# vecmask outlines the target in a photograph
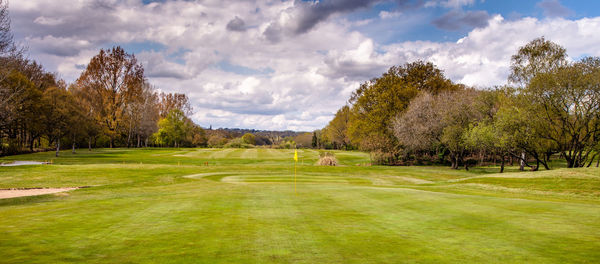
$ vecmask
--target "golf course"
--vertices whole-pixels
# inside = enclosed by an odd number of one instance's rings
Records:
[[[498,174],[498,167],[474,167],[468,171],[439,166],[369,166],[369,154],[361,152],[334,151],[339,166],[318,166],[319,150],[298,150],[297,177],[294,176],[294,151],[263,148],[245,149],[190,149],[116,149],[80,150],[75,154],[63,150],[57,159],[52,152],[2,157],[0,163],[15,161],[42,161],[50,164],[0,167],[0,189],[55,188],[78,188],[67,192],[0,199],[0,263],[365,263],[598,263],[600,259],[600,170],[596,168],[562,169],[560,162],[554,162],[552,171],[520,172],[517,167],[508,166],[505,173]]]

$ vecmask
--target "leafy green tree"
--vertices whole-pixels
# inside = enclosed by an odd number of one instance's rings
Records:
[[[533,78],[531,82],[522,92],[522,96],[529,99],[530,103],[537,115],[532,121],[538,128],[538,136],[556,144],[566,161],[569,168],[583,166],[598,142],[597,138],[600,133],[600,58],[586,58],[580,62],[554,69],[550,72],[538,74]]]
[[[502,137],[501,133],[496,126],[494,122],[490,122],[490,120],[486,120],[485,122],[480,122],[475,125],[470,125],[469,129],[465,131],[463,135],[467,148],[473,151],[484,151],[494,155],[499,154],[501,163],[500,166],[500,173],[504,173],[505,163],[507,158],[511,152],[512,142],[507,141],[507,137]]]
[[[547,73],[564,66],[568,64],[566,50],[559,45],[542,37],[533,40],[518,50],[517,54],[513,55],[511,59],[511,73],[508,79],[511,83],[518,85],[522,89],[528,86],[533,78],[540,74]],[[512,131],[505,131],[513,134],[514,139],[522,150],[519,156],[521,167],[521,171],[527,163],[526,153],[532,155],[538,163],[542,163],[548,170],[548,165],[540,155],[540,151],[546,151],[545,156],[549,156],[551,150],[549,150],[550,146],[532,134],[534,129],[533,125],[525,120],[521,123],[523,127],[512,127]],[[516,120],[504,120],[505,124],[515,121],[522,117],[527,115],[531,116],[531,112],[527,113],[522,106],[518,117]],[[519,98],[515,98],[515,103],[521,103],[525,108],[529,107],[527,99]],[[521,131],[517,134],[512,132]],[[547,149],[542,150],[543,146]],[[519,136],[524,138],[520,140]],[[535,169],[538,169],[539,165]]]
[[[158,124],[159,130],[154,134],[156,144],[170,146],[179,147],[181,143],[185,138],[187,132],[189,128],[186,122],[186,118],[184,114],[181,110],[175,109],[169,112],[166,117],[161,119]]]
[[[516,147],[522,150],[521,159],[522,164],[526,162],[525,153],[535,158],[537,162],[542,164],[548,169],[547,161],[552,153],[560,152],[567,161],[567,167],[580,167],[585,163],[597,142],[598,126],[599,93],[600,81],[600,58],[586,58],[579,62],[569,64],[566,59],[566,50],[560,46],[542,38],[533,41],[520,49],[517,55],[513,56],[511,80],[522,84],[499,112],[498,127],[502,130],[504,135],[512,138]]]
[[[543,37],[533,40],[519,49],[517,53],[511,57],[511,73],[509,77],[509,81],[516,84],[526,85],[537,75],[541,73],[546,73],[567,65],[567,58],[566,49],[557,44],[547,40]]]
[[[348,133],[348,128],[350,124],[350,116],[351,114],[350,107],[346,105],[337,111],[335,116],[329,123],[326,130],[327,134],[326,135],[331,142],[340,148],[348,149],[350,144],[350,139]]]
[[[464,163],[464,159],[468,153],[468,147],[463,136],[468,128],[475,122],[482,120],[483,116],[481,112],[475,107],[478,97],[478,91],[471,89],[449,93],[446,95],[439,95],[437,105],[441,121],[444,124],[441,136],[441,143],[448,149],[453,169],[458,169],[461,163],[468,169],[467,165]]]
[[[241,137],[243,142],[243,143],[253,145],[257,144],[256,143],[256,139],[254,135],[250,133],[246,133]]]
[[[533,167],[533,170],[538,170],[541,163],[546,169],[550,169],[548,162],[551,155],[556,152],[557,147],[547,140],[539,136],[539,131],[544,128],[539,126],[534,120],[539,119],[539,106],[531,104],[530,98],[524,96],[516,90],[507,87],[501,99],[501,106],[494,119],[494,126],[496,129],[500,140],[504,145],[510,156],[520,161],[520,169],[523,170],[525,166],[531,167],[528,163],[528,156],[532,157],[536,160],[537,166]]]

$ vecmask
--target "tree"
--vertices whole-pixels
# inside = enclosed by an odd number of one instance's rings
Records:
[[[528,156],[532,157],[536,160],[537,166],[532,169],[537,171],[541,163],[546,169],[550,169],[548,162],[551,155],[556,152],[557,147],[538,135],[540,129],[544,129],[536,124],[533,120],[539,118],[539,106],[532,105],[529,97],[522,96],[523,94],[512,88],[506,87],[500,100],[500,108],[494,118],[494,127],[498,135],[499,141],[503,143],[508,155],[520,161],[520,169],[523,170],[525,166],[531,167],[528,163]]]
[[[188,98],[185,94],[175,93],[170,93],[166,94],[161,92],[160,96],[159,112],[162,119],[171,112],[169,111],[176,109],[182,111],[186,115],[191,115],[193,110],[192,106],[191,106]]]
[[[110,139],[110,147],[114,147],[114,140],[120,129],[123,129],[126,110],[129,102],[133,101],[134,97],[142,92],[142,87],[144,83],[144,71],[142,65],[138,64],[135,56],[125,52],[121,47],[117,46],[109,50],[101,50],[100,53],[92,58],[86,69],[77,80],[77,85],[83,88],[89,94],[88,98],[93,106],[95,117],[98,123],[102,125]]]
[[[142,97],[141,116],[140,121],[137,127],[137,147],[142,147],[142,140],[147,148],[149,137],[158,130],[158,120],[160,119],[159,110],[159,102],[158,95],[150,90],[146,90],[146,91]]]
[[[453,169],[457,169],[460,164],[464,164],[466,169],[468,168],[463,159],[468,153],[468,149],[463,135],[472,123],[477,122],[483,118],[482,114],[475,106],[479,92],[473,89],[466,89],[466,90],[448,93],[447,95],[439,95],[437,105],[441,121],[444,125],[441,137],[441,142],[448,149]]]
[[[205,130],[199,126],[193,123],[192,127],[191,138],[191,142],[192,146],[197,147],[201,146],[202,147],[206,147],[208,141]]]
[[[418,94],[418,90],[399,75],[399,71],[397,67],[392,67],[389,71],[382,76],[365,83],[361,84],[360,88],[353,93],[350,100],[352,104],[352,118],[350,127],[348,129],[349,136],[353,143],[359,146],[361,149],[372,152],[377,154],[375,162],[380,163],[389,163],[393,161],[397,155],[398,151],[398,145],[389,128],[393,117],[394,117],[405,109],[412,98]]]
[[[256,144],[256,140],[254,135],[250,133],[246,133],[241,137],[243,142],[243,143],[247,144],[254,145]]]
[[[435,105],[437,97],[427,92],[423,92],[411,102],[406,111],[395,118],[393,122],[393,128],[394,134],[405,148],[410,151],[426,151],[435,148],[437,152],[444,151],[440,148],[441,136],[444,125],[440,117],[440,113]]]
[[[517,54],[513,55],[511,59],[511,73],[509,77],[510,82],[524,86],[528,84],[537,74],[549,72],[560,67],[567,65],[566,51],[564,48],[557,44],[547,40],[543,37],[533,40],[518,50]]]
[[[364,150],[370,151],[376,154],[376,163],[391,163],[396,159],[400,151],[400,147],[391,129],[393,120],[396,116],[404,111],[410,102],[414,98],[421,92],[428,92],[435,94],[445,91],[458,90],[460,86],[455,85],[444,77],[443,72],[430,63],[419,61],[399,66],[394,66],[380,77],[364,83],[352,94],[350,101],[352,105],[350,123],[348,130],[349,137],[352,143]]]
[[[296,147],[299,148],[309,148],[313,145],[312,144],[313,133],[309,132],[305,132],[298,135],[293,138],[293,141],[296,142]]]
[[[157,144],[162,145],[170,146],[179,147],[181,143],[185,138],[189,128],[186,122],[186,118],[183,112],[179,110],[175,109],[170,111],[168,115],[160,120],[158,124],[159,129],[154,136]]]
[[[436,155],[443,159],[448,153],[453,169],[458,169],[468,152],[466,141],[463,135],[472,123],[482,119],[487,109],[477,106],[478,99],[481,92],[471,89],[466,89],[455,91],[450,91],[434,95],[423,93],[412,101],[407,110],[402,114],[396,117],[393,123],[393,131],[399,142],[409,151],[421,151],[428,152],[434,150]]]
[[[537,114],[537,118],[533,119],[534,124],[540,128],[537,132],[538,136],[555,144],[561,152],[566,161],[569,168],[582,167],[598,142],[598,136],[600,132],[600,58],[587,58],[574,64],[554,69],[552,71],[536,75],[522,92],[522,96],[529,99],[532,110]]]
[[[41,133],[44,129],[40,127],[40,119],[44,112],[40,108],[42,95],[40,91],[36,89],[34,84],[24,75],[17,71],[12,71],[0,84],[2,86],[7,88],[2,90],[1,96],[5,103],[0,110],[0,130],[8,138],[7,147],[3,147],[3,154],[14,154],[21,150],[23,147],[26,136],[26,131],[30,130]]]
[[[557,44],[547,40],[543,37],[533,40],[518,50],[517,54],[513,55],[511,59],[511,73],[508,78],[509,82],[517,85],[522,88],[528,85],[532,79],[539,74],[546,73],[563,66],[567,64],[566,51],[564,48]],[[522,142],[528,142],[522,147],[523,151],[519,156],[521,163],[521,171],[527,163],[525,149],[529,149],[536,156],[536,160],[540,163],[537,151],[533,151],[530,143],[525,140],[517,139]],[[547,169],[547,164],[542,162]]]
[[[8,12],[8,0],[0,0],[0,56],[4,55],[14,49],[13,36],[10,29],[10,23],[11,23]]]
[[[330,141],[341,148],[348,149],[350,142],[348,132],[348,128],[350,121],[350,113],[351,115],[350,107],[346,105],[337,111],[335,117],[331,120],[327,126],[327,136]]]
[[[44,124],[45,124],[48,138],[54,140],[56,147],[56,155],[58,158],[61,142],[61,138],[70,133],[72,129],[76,129],[79,127],[73,121],[78,119],[80,113],[78,110],[77,105],[72,95],[63,87],[50,87],[44,91],[43,97],[46,116]]]

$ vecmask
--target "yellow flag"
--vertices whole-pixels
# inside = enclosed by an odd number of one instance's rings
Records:
[[[296,161],[297,163],[298,159],[297,150],[295,150],[294,157],[294,161]]]

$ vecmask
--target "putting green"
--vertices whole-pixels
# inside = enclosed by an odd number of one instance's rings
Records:
[[[0,262],[15,263],[307,263],[598,263],[600,256],[600,169],[559,169],[537,172],[517,172],[515,167],[506,168],[510,173],[497,174],[497,167],[474,168],[468,172],[440,167],[407,167],[357,166],[369,163],[369,154],[358,152],[335,152],[342,166],[334,167],[315,166],[319,151],[300,149],[296,191],[294,185],[293,150],[255,149],[150,149],[138,150],[117,149],[61,153],[61,158],[52,158],[52,152],[1,158],[0,163],[12,160],[53,160],[54,165],[33,165],[14,167],[0,167],[0,189],[14,188],[94,186],[57,195],[52,194],[0,200]]]

